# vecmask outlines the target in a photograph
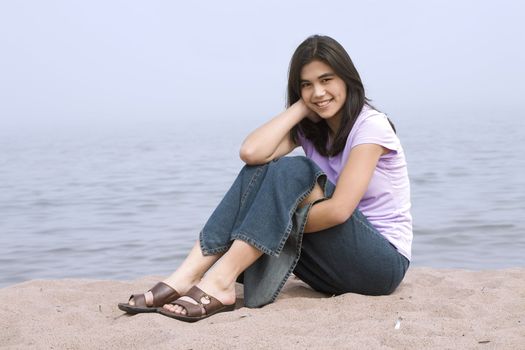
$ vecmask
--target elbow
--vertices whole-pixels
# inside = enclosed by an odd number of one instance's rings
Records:
[[[353,214],[353,210],[351,211],[344,208],[339,207],[338,209],[333,211],[332,213],[333,215],[333,219],[336,224],[337,225],[345,223],[351,216]]]
[[[353,214],[358,205],[358,201],[351,198],[346,197],[343,199],[335,194],[330,200],[330,211],[332,218],[333,222],[337,225],[342,224],[349,220]]]
[[[253,148],[245,147],[247,146],[242,146],[239,152],[240,159],[248,165],[257,165],[265,163],[263,162],[257,154]]]

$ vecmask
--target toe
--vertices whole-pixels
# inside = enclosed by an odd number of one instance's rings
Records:
[[[176,305],[176,307],[175,312],[182,315],[186,315],[186,309],[179,305]]]

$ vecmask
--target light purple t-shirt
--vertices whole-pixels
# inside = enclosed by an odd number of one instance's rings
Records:
[[[352,148],[361,144],[378,144],[392,151],[380,157],[367,190],[358,205],[358,209],[365,215],[372,225],[408,259],[411,260],[412,228],[412,218],[410,212],[411,205],[410,196],[410,187],[405,156],[401,143],[389,123],[385,115],[365,105],[358,117],[348,137],[346,145],[343,151],[334,157],[326,157],[319,154],[311,142],[299,133],[299,142],[308,158],[312,159],[327,175],[328,179],[336,185],[340,174],[346,163]]]

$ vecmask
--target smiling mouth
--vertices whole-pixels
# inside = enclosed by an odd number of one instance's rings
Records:
[[[322,109],[323,108],[327,107],[332,101],[334,99],[330,99],[330,100],[321,101],[321,102],[314,103],[317,107]]]

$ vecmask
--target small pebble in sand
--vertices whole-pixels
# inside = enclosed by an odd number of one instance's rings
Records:
[[[400,329],[401,322],[402,318],[400,317],[396,320],[395,327],[393,327],[397,330]]]

